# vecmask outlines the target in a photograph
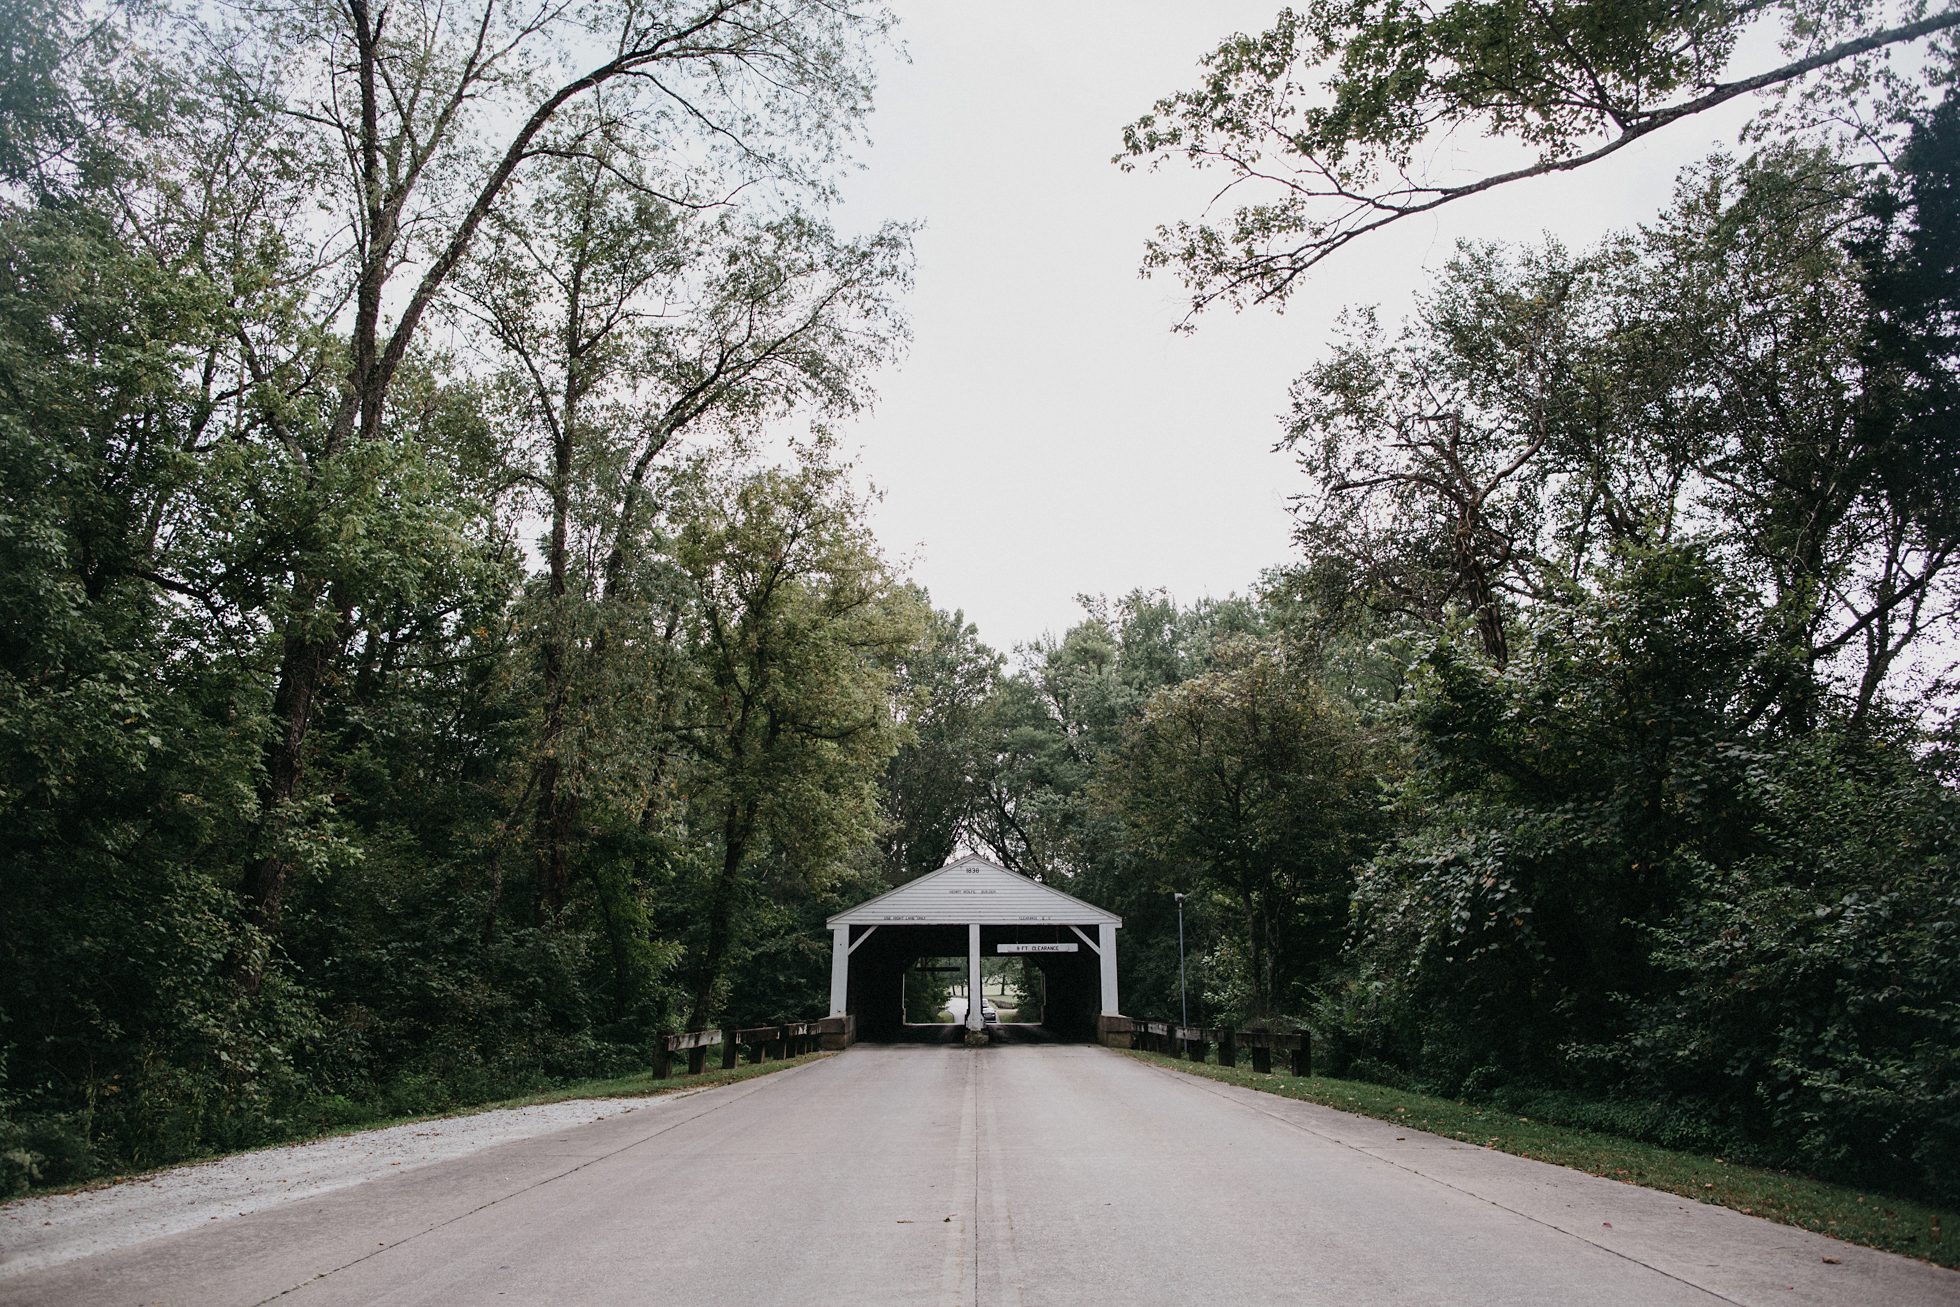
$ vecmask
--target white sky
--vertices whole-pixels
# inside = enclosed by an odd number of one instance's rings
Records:
[[[1192,336],[1171,333],[1184,299],[1174,278],[1138,279],[1141,245],[1156,223],[1196,215],[1221,178],[1182,168],[1125,174],[1112,164],[1122,128],[1163,95],[1195,85],[1197,59],[1232,30],[1263,30],[1280,1],[998,0],[987,5],[898,0],[910,59],[884,69],[863,173],[849,184],[842,225],[865,230],[888,218],[922,219],[910,354],[880,377],[878,409],[841,433],[863,473],[886,493],[873,518],[886,547],[945,609],[962,608],[991,645],[1004,650],[1079,619],[1075,595],[1162,587],[1184,602],[1246,590],[1261,570],[1290,559],[1285,501],[1298,481],[1288,458],[1272,453],[1289,381],[1318,356],[1343,305],[1376,302],[1393,318],[1461,238],[1532,238],[1548,228],[1574,246],[1651,216],[1667,198],[1677,168],[1734,136],[1747,104],[1710,123],[1690,122],[1570,176],[1505,188],[1355,243],[1318,271],[1284,314],[1214,312]],[[1440,158],[1467,167],[1489,148],[1473,142]]]

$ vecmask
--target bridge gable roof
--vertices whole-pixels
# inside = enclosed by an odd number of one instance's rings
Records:
[[[979,855],[968,855],[828,919],[828,926],[856,925],[955,924],[1010,925],[1040,924],[1121,926],[1121,917],[1009,870]]]

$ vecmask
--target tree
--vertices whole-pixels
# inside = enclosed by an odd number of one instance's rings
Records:
[[[1530,616],[1513,660],[1500,669],[1449,637],[1436,640],[1417,668],[1415,691],[1398,713],[1408,728],[1410,764],[1394,790],[1393,831],[1357,874],[1347,973],[1323,1015],[1362,1056],[1414,1070],[1453,1093],[1475,1072],[1487,1087],[1506,1078],[1561,1081],[1563,1044],[1620,1028],[1621,1002],[1651,991],[1654,981],[1640,932],[1683,902],[1688,856],[1724,862],[1750,847],[1756,834],[1735,804],[1739,772],[1756,755],[1748,721],[1752,671],[1760,659],[1746,590],[1728,580],[1706,546],[1629,551],[1568,607]]]
[[[1167,594],[1138,590],[1115,600],[1082,596],[1087,616],[1058,640],[1048,636],[1021,650],[1022,669],[1001,681],[983,710],[975,836],[1004,865],[1038,879],[1063,879],[1098,868],[1113,840],[1105,809],[1090,800],[1086,789],[1131,720],[1155,690],[1189,675],[1204,664],[1214,641],[1256,630],[1261,619],[1251,603],[1238,597],[1180,608]]]
[[[341,475],[359,467],[361,447],[392,440],[390,397],[422,329],[493,212],[506,205],[537,159],[568,154],[600,155],[593,143],[605,140],[660,163],[657,194],[680,205],[712,204],[752,179],[826,193],[828,170],[869,103],[865,42],[879,39],[887,20],[879,13],[810,0],[713,0],[612,10],[597,30],[566,9],[516,10],[490,0],[464,12],[425,2],[381,7],[354,0],[332,14],[299,5],[258,29],[259,45],[213,33],[225,56],[217,70],[245,69],[263,82],[240,89],[272,96],[287,121],[306,127],[295,149],[310,153],[346,233],[313,283],[309,306],[323,324],[347,319],[345,351],[335,362],[318,427],[298,463],[298,475],[329,521],[341,516]],[[300,557],[273,616],[281,650],[260,800],[268,850],[247,871],[243,887],[262,931],[277,928],[292,863],[280,833],[301,791],[307,733],[332,664],[353,630],[365,596],[318,549]],[[594,112],[567,131],[564,114],[582,103]],[[595,61],[579,70],[563,61],[591,49]],[[294,89],[275,94],[284,73]]]
[[[1370,839],[1374,798],[1366,738],[1357,723],[1328,700],[1303,668],[1275,644],[1241,640],[1220,645],[1208,670],[1157,691],[1125,733],[1123,742],[1099,781],[1120,813],[1127,840],[1169,885],[1187,887],[1194,897],[1222,896],[1236,915],[1247,983],[1240,1018],[1271,1018],[1300,1004],[1303,985],[1333,960],[1344,923],[1352,866]]]
[[[1327,588],[1375,609],[1436,625],[1461,610],[1495,663],[1509,656],[1509,627],[1535,605],[1562,606],[1616,550],[1715,541],[1734,577],[1758,596],[1764,639],[1756,711],[1799,730],[1818,719],[1820,695],[1844,694],[1859,717],[1873,713],[1905,659],[1954,616],[1950,571],[1956,540],[1923,479],[1898,475],[1898,438],[1872,416],[1899,376],[1870,364],[1863,271],[1845,242],[1862,212],[1859,192],[1844,169],[1822,152],[1777,148],[1741,165],[1720,157],[1683,174],[1675,202],[1656,222],[1575,257],[1554,246],[1516,254],[1488,245],[1462,248],[1399,337],[1389,342],[1366,314],[1350,320],[1350,337],[1295,383],[1287,437],[1310,481],[1296,503],[1296,538],[1316,560]]]
[[[923,615],[912,594],[897,585],[873,545],[837,468],[819,461],[791,470],[770,469],[734,479],[711,476],[696,487],[675,546],[675,561],[689,584],[683,696],[675,733],[684,757],[688,827],[708,855],[700,865],[691,956],[689,1028],[699,1028],[716,1013],[726,960],[737,941],[738,909],[760,864],[788,882],[814,886],[839,875],[844,854],[875,836],[880,816],[878,783],[899,738],[891,707],[899,657],[919,637]]]
[[[794,409],[822,421],[865,403],[867,366],[903,334],[891,303],[905,273],[903,232],[841,239],[821,220],[835,166],[866,105],[868,52],[887,20],[867,7],[749,1],[608,11],[453,9],[401,0],[386,6],[279,5],[253,13],[165,5],[100,14],[30,3],[3,16],[9,118],[0,133],[0,471],[7,507],[7,665],[0,677],[0,807],[8,816],[5,1029],[0,1035],[0,1188],[246,1144],[380,1110],[432,1110],[559,1076],[623,1070],[674,1000],[692,872],[679,731],[691,594],[673,553],[686,476],[659,463],[683,433],[734,444]],[[541,892],[564,900],[546,929],[500,907],[505,859],[542,827],[572,858],[542,857]],[[770,873],[806,882],[864,858],[869,828],[845,821],[831,845],[768,843]],[[554,715],[583,749],[538,802],[536,726]],[[507,339],[426,329],[492,303],[532,315]],[[556,488],[560,539],[527,592],[524,537]],[[814,749],[804,780],[821,791],[830,756]],[[528,443],[560,418],[566,441]]]
[[[906,277],[907,232],[890,226],[865,241],[842,241],[820,221],[794,213],[768,221],[693,212],[658,199],[635,174],[640,165],[599,143],[545,170],[548,183],[492,223],[483,256],[459,275],[468,315],[489,329],[505,361],[513,450],[511,478],[535,490],[545,517],[543,592],[534,611],[542,710],[536,763],[526,785],[535,798],[536,911],[542,920],[559,913],[572,875],[569,848],[580,805],[579,742],[597,684],[613,678],[593,664],[632,646],[647,594],[643,573],[660,514],[654,498],[659,460],[673,457],[684,437],[706,430],[742,440],[755,426],[800,408],[821,419],[848,415],[867,401],[864,378],[872,364],[888,356],[904,327],[891,297]],[[650,664],[646,673],[664,684],[666,672]]]
[[[1454,606],[1466,610],[1488,655],[1500,664],[1508,656],[1508,613],[1544,590],[1551,566],[1545,555],[1548,444],[1565,420],[1585,379],[1580,363],[1585,271],[1555,246],[1511,262],[1490,249],[1462,249],[1421,305],[1416,323],[1390,345],[1370,312],[1348,317],[1349,334],[1332,356],[1295,381],[1285,446],[1296,453],[1311,487],[1295,499],[1295,539],[1310,558],[1338,563],[1338,586],[1375,609],[1439,624]]]
[[[1191,292],[1190,319],[1214,304],[1284,303],[1305,272],[1355,239],[1394,222],[1523,179],[1587,166],[1654,132],[1743,95],[1810,83],[1828,110],[1869,132],[1873,121],[1897,120],[1910,83],[1883,64],[1890,50],[1943,39],[1960,25],[1960,14],[1860,4],[1824,12],[1797,3],[1587,3],[1545,6],[1498,0],[1455,0],[1433,8],[1370,0],[1317,0],[1301,9],[1285,8],[1265,33],[1233,35],[1205,57],[1200,87],[1165,97],[1124,130],[1123,167],[1177,160],[1227,173],[1224,189],[1252,194],[1223,220],[1182,221],[1159,229],[1146,251],[1145,270],[1174,269]],[[1422,147],[1436,138],[1462,131],[1507,139],[1537,154],[1521,165],[1460,182],[1430,175],[1417,162]],[[1722,80],[1746,30],[1767,18],[1781,27],[1781,54],[1742,75]]]
[[[933,609],[920,641],[906,652],[900,670],[899,719],[907,735],[888,765],[884,789],[887,827],[881,841],[887,883],[901,883],[943,866],[974,829],[981,747],[980,728],[982,707],[993,693],[1001,673],[1002,657],[979,640],[976,627],[959,614]],[[929,607],[929,598],[922,590],[917,597],[921,607]]]
[[[1960,509],[1960,331],[1960,196],[1953,179],[1960,166],[1960,98],[1955,96],[1950,92],[1934,113],[1918,123],[1894,171],[1864,198],[1870,225],[1851,242],[1862,276],[1867,321],[1863,360],[1868,378],[1859,417],[1861,442],[1878,451],[1888,491],[1915,520],[1931,524],[1933,538],[1951,538]],[[1877,664],[1939,606],[1920,577],[1902,574],[1888,580],[1887,590],[1906,599],[1895,619],[1892,607],[1878,610],[1864,632],[1868,666]]]

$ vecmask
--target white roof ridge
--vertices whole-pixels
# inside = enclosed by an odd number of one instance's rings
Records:
[[[1086,902],[1057,888],[1005,867],[982,854],[969,853],[829,917],[826,924],[833,928],[840,924],[883,924],[845,921],[881,903],[958,869],[975,864],[1022,882],[1036,894],[1061,900],[1083,910],[1084,916],[1077,922],[1060,924],[1101,924],[1122,925],[1120,916]],[[918,922],[910,924],[955,924],[950,922]],[[1031,924],[999,922],[981,924]]]

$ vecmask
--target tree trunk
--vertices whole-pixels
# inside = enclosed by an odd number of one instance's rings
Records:
[[[283,850],[284,826],[298,795],[304,769],[304,747],[315,698],[322,686],[338,646],[337,641],[314,636],[308,617],[316,615],[323,601],[321,586],[302,577],[294,615],[289,615],[272,710],[277,731],[267,745],[258,794],[260,816],[258,836],[263,851],[247,866],[242,886],[249,923],[267,937],[277,934],[291,873],[291,862]],[[256,948],[240,963],[240,982],[246,993],[256,993],[262,981],[266,956]]]
[[[570,878],[568,847],[576,820],[577,797],[565,774],[562,752],[565,746],[569,693],[567,661],[570,638],[566,622],[569,489],[571,446],[567,430],[561,425],[557,444],[553,493],[553,519],[548,561],[549,573],[545,618],[540,644],[541,680],[546,712],[538,768],[538,802],[534,827],[536,851],[536,916],[540,924],[555,918],[563,907]]]
[[[329,584],[302,568],[295,577],[291,609],[285,616],[281,660],[273,706],[277,733],[266,750],[265,771],[259,789],[260,841],[269,847],[246,870],[243,886],[249,921],[268,937],[277,933],[292,867],[282,850],[283,828],[302,783],[305,739],[315,702],[351,619],[351,606],[342,606],[333,635],[320,635]],[[360,100],[360,161],[365,245],[356,287],[355,319],[349,340],[350,362],[338,407],[318,460],[322,464],[334,459],[358,426],[361,437],[379,436],[385,403],[386,379],[377,368],[381,302],[397,233],[394,210],[384,203],[380,149],[378,77],[380,20],[372,16],[365,0],[349,0],[348,16],[352,19]],[[255,993],[262,982],[267,954],[255,948],[241,967],[240,982],[247,993]]]
[[[1272,1011],[1271,994],[1264,945],[1264,935],[1258,909],[1253,894],[1247,892],[1242,894],[1242,903],[1249,954],[1248,963],[1253,989],[1252,1000],[1255,1017],[1269,1017]]]
[[[753,806],[731,801],[724,824],[724,855],[710,902],[707,925],[708,933],[696,971],[694,996],[687,1024],[689,1030],[703,1029],[714,1012],[714,993],[732,934],[732,914],[736,892],[754,824]]]

